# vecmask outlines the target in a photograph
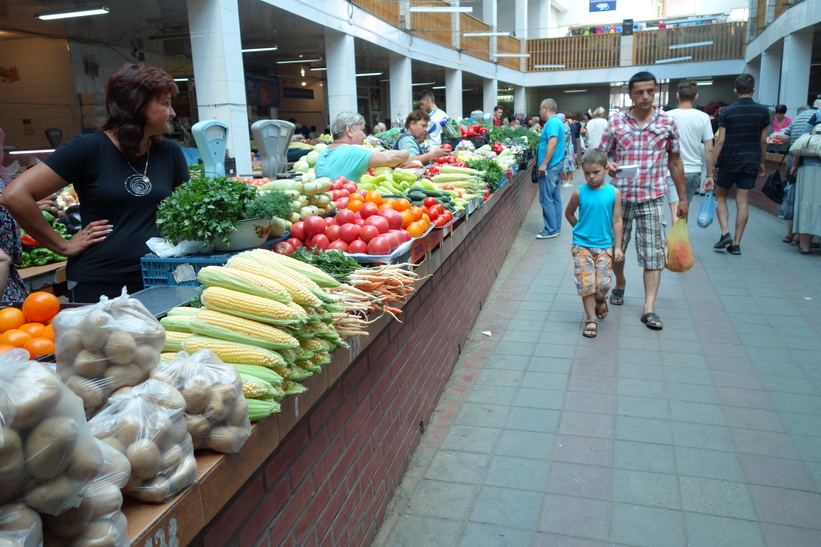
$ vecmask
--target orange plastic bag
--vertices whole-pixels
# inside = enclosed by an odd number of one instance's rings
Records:
[[[687,272],[694,266],[695,262],[689,237],[686,221],[683,219],[678,219],[666,237],[668,250],[665,267],[670,270],[676,272]]]

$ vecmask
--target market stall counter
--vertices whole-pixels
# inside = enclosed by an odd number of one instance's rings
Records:
[[[350,349],[336,349],[327,368],[303,382],[308,392],[283,399],[281,411],[257,423],[242,449],[231,455],[197,452],[198,478],[195,484],[164,505],[125,503],[129,536],[134,545],[182,544],[211,545],[271,543],[352,545],[367,543],[375,536],[394,491],[398,485],[464,345],[467,336],[537,191],[525,169],[471,214],[453,224],[415,268],[423,280],[403,307],[399,322],[385,314],[369,326],[369,336],[349,339]]]

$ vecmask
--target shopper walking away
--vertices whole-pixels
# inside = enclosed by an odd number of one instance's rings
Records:
[[[803,110],[799,108],[797,116],[793,120],[790,125],[784,132],[784,140],[786,144],[790,144],[793,140],[797,140],[803,132],[804,128],[815,113],[821,106],[821,98],[817,98],[814,102],[812,106]],[[793,215],[788,213],[787,224],[787,232],[782,241],[789,244],[798,245],[799,241],[798,235],[794,233],[793,226]],[[792,167],[796,157],[789,153],[787,158],[785,167],[788,181],[795,184],[795,172]]]
[[[76,302],[97,302],[101,295],[117,297],[125,285],[131,294],[143,288],[140,258],[149,252],[145,241],[160,234],[156,226],[156,211],[160,202],[189,177],[187,163],[180,147],[174,141],[162,139],[162,135],[171,130],[169,122],[175,115],[170,98],[178,93],[178,87],[165,71],[142,64],[129,63],[120,68],[108,81],[105,98],[107,117],[101,131],[76,137],[64,144],[40,163],[23,173],[4,190],[0,200],[25,230],[46,248],[68,257],[67,277],[72,299]],[[67,241],[48,225],[36,202],[58,191],[72,183],[80,201],[80,213],[84,227]]]
[[[694,81],[684,81],[680,82],[677,94],[678,108],[669,111],[668,115],[676,121],[680,139],[680,154],[683,165],[686,187],[686,198],[688,202],[692,201],[693,197],[702,185],[702,174],[706,166],[706,178],[703,183],[706,190],[712,190],[714,186],[714,179],[713,136],[709,115],[693,107],[698,98],[697,85]],[[677,203],[680,198],[671,177],[667,176],[668,198],[673,224],[677,219]]]
[[[565,127],[557,112],[557,106],[555,100],[549,98],[543,100],[540,107],[540,118],[545,120],[537,150],[537,156],[539,179],[539,199],[543,214],[544,228],[535,238],[539,239],[550,239],[560,236],[562,208],[560,185],[562,177],[565,148]]]
[[[426,139],[429,150],[435,148],[442,144],[442,128],[447,124],[449,117],[445,112],[438,107],[435,101],[435,96],[431,90],[424,90],[419,94],[418,99],[420,103],[420,108],[428,114],[430,118],[427,130],[427,137]]]
[[[564,137],[565,141],[565,151],[563,163],[562,183],[560,187],[567,188],[572,186],[570,182],[572,179],[575,168],[575,162],[572,141],[572,128],[566,114],[559,113],[558,117],[563,120],[565,133]]]
[[[593,111],[593,118],[586,124],[588,148],[599,148],[603,136],[607,128],[608,123],[604,116],[605,116],[605,109],[600,106]]]
[[[769,113],[766,107],[753,101],[752,95],[755,90],[755,78],[749,74],[742,74],[736,77],[734,91],[739,99],[722,110],[719,116],[719,128],[715,148],[716,165],[718,169],[716,196],[717,205],[716,212],[722,234],[720,240],[714,245],[715,249],[726,249],[731,255],[741,255],[741,241],[748,218],[748,202],[750,189],[754,188],[757,176],[764,175],[767,140],[770,124]],[[728,227],[729,213],[727,203],[728,192],[735,184],[737,188],[735,233],[732,237]]]
[[[612,263],[625,260],[622,248],[623,224],[621,210],[621,192],[612,185],[604,183],[607,167],[607,156],[601,149],[590,149],[582,155],[581,164],[586,183],[573,191],[565,211],[565,217],[573,228],[573,241],[571,252],[574,262],[574,276],[578,293],[581,297],[586,317],[582,335],[589,338],[597,337],[598,329],[598,319],[604,319],[609,313],[606,298],[612,282]]]
[[[679,195],[686,195],[684,175],[680,155],[680,142],[675,121],[653,104],[657,87],[657,79],[650,72],[640,72],[632,76],[628,84],[628,93],[633,103],[631,108],[614,116],[609,123],[600,147],[613,159],[608,165],[608,173],[615,177],[614,184],[622,193],[623,240],[621,249],[625,251],[630,241],[633,221],[636,225],[636,247],[639,265],[644,269],[643,277],[645,296],[641,321],[650,329],[659,330],[663,328],[663,323],[655,311],[655,302],[665,261],[666,224],[663,210],[664,196],[667,191],[666,176],[669,169]],[[617,284],[611,293],[610,302],[615,305],[623,305],[626,280],[624,273],[624,262],[616,262],[613,267]],[[678,217],[686,219],[688,215],[688,200],[679,200],[677,212]],[[628,172],[619,177],[621,166],[635,166],[637,171],[634,177]]]
[[[821,236],[821,157],[805,156],[798,156],[793,164],[792,173],[797,172],[795,202],[793,217],[793,229],[799,237],[799,253],[804,254],[809,254],[812,247],[812,236]],[[803,133],[811,132],[815,125],[821,123],[821,109],[814,114],[805,127]]]

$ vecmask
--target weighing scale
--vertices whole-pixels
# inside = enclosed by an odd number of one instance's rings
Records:
[[[287,177],[287,153],[295,128],[294,124],[285,120],[260,120],[252,124],[251,128],[260,158],[262,172],[263,176],[271,179]]]
[[[198,149],[200,153],[204,169],[204,176],[217,178],[226,176],[225,165],[225,155],[227,144],[228,125],[215,120],[209,120],[196,123],[191,127],[191,131]]]

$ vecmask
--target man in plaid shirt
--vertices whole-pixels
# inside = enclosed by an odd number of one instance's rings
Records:
[[[622,214],[624,230],[622,250],[626,251],[630,240],[634,219],[636,224],[636,247],[639,265],[644,268],[645,298],[641,320],[649,329],[660,330],[664,327],[655,310],[655,302],[666,257],[666,223],[664,215],[664,197],[667,192],[666,178],[668,169],[680,196],[686,196],[686,187],[682,161],[679,154],[679,135],[675,121],[654,105],[657,81],[650,72],[639,72],[629,79],[628,93],[633,103],[633,107],[612,117],[600,146],[612,160],[608,165],[608,173],[614,178],[612,182],[622,192]],[[625,287],[624,262],[615,262],[613,266],[616,282],[609,301],[615,305],[622,305]],[[677,216],[686,220],[688,213],[688,202],[686,198],[678,202]],[[622,167],[637,166],[639,172],[634,176],[620,176]]]

